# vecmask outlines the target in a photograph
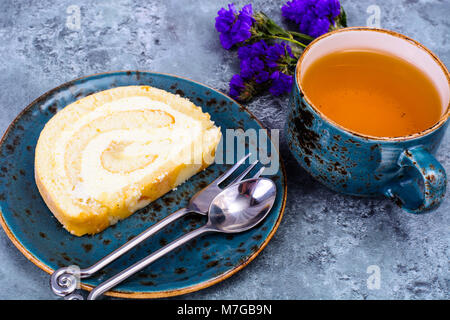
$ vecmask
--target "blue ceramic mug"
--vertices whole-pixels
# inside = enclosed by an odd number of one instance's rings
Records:
[[[315,178],[331,189],[350,195],[367,196],[384,195],[392,199],[408,212],[420,213],[435,209],[442,201],[445,194],[447,180],[445,170],[434,156],[447,128],[450,111],[450,79],[449,72],[441,61],[425,47],[408,37],[386,30],[361,27],[353,27],[339,30],[323,35],[312,42],[305,50],[297,64],[295,81],[290,100],[289,110],[286,126],[286,135],[290,149],[300,165]],[[352,131],[331,120],[313,105],[301,86],[301,77],[310,65],[319,58],[332,52],[356,48],[385,51],[407,60],[425,72],[435,85],[442,102],[442,113],[439,121],[424,131],[401,137],[373,137]]]

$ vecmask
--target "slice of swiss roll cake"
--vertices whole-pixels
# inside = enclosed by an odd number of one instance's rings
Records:
[[[69,232],[78,236],[97,233],[157,199],[212,163],[216,149],[221,137],[220,129],[210,120],[210,116],[185,98],[148,86],[126,86],[99,92],[79,100],[67,106],[56,114],[45,126],[41,133],[36,147],[35,164],[35,178],[39,191],[50,210]]]

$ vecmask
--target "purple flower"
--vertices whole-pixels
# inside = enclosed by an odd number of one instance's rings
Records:
[[[264,70],[265,66],[264,61],[259,58],[260,57],[256,57],[252,59],[246,59],[241,61],[241,75],[244,79],[248,79],[253,77],[256,74]]]
[[[279,71],[275,71],[270,77],[271,81],[272,79],[272,84],[269,90],[272,95],[277,96],[281,95],[290,91],[292,86],[293,78],[292,76],[288,75],[285,74]]]
[[[288,1],[282,8],[282,15],[287,19],[293,21],[298,24],[300,24],[301,20],[302,17],[307,10],[309,10],[308,6],[311,6],[311,1],[305,1],[307,0],[299,1],[294,0],[292,1]]]
[[[295,59],[290,46],[284,42],[275,44],[268,46],[264,40],[238,48],[238,56],[240,60],[240,74],[233,77],[230,82],[230,95],[235,98],[241,101],[245,101],[249,99],[257,92],[263,89],[270,87],[270,92],[274,95],[280,95],[286,92],[291,88],[292,82],[292,76],[285,74],[288,66],[291,60]]]
[[[306,34],[310,34],[310,31],[312,24],[313,26],[316,21],[316,16],[313,10],[309,10],[311,11],[306,11],[304,15],[301,18],[299,24],[298,22],[299,27],[299,31]]]
[[[238,48],[238,55],[239,59],[243,60],[246,59],[251,59],[258,56],[263,56],[265,55],[268,48],[268,46],[264,40],[261,40],[257,42],[250,45],[245,46]]]
[[[230,93],[231,97],[232,97],[239,101],[247,101],[251,99],[256,92],[255,87],[255,85],[253,81],[244,81],[244,79],[239,75],[234,75],[231,80],[229,86],[230,84]]]
[[[234,75],[230,81],[229,88],[230,86],[230,94],[232,98],[238,99],[241,94],[245,89],[245,85],[244,81],[240,75],[236,74],[237,75]]]
[[[216,21],[215,26],[217,31],[220,32],[226,32],[230,30],[235,20],[235,16],[237,13],[237,11],[234,4],[229,4],[228,6],[229,10],[222,8],[218,11],[218,16],[216,17]]]
[[[299,31],[303,33],[308,34],[313,37],[317,37],[329,31],[331,27],[335,25],[335,22],[341,12],[341,7],[338,0],[293,0],[287,2],[282,8],[282,14],[285,18],[294,22],[299,25]]]
[[[262,70],[256,74],[254,78],[256,83],[261,84],[269,80],[270,76],[270,73],[268,71]]]
[[[287,44],[283,42],[281,43],[276,43],[272,46],[268,48],[267,53],[267,65],[272,68],[276,68],[282,60],[288,57],[294,58],[294,55],[292,53],[291,47]]]
[[[218,12],[215,25],[216,29],[220,34],[220,40],[223,47],[228,50],[236,44],[243,42],[251,37],[252,33],[251,32],[252,25],[254,21],[252,6],[251,4],[244,6],[239,13],[237,11],[233,3],[228,5],[228,10],[221,8]]]
[[[338,0],[317,0],[315,8],[316,15],[320,17],[328,17],[332,20],[337,17],[340,13],[340,4]]]
[[[240,64],[241,70],[240,74],[242,78],[246,80],[250,79],[254,79],[256,83],[262,83],[268,80],[269,74],[266,63],[266,55],[268,47],[264,39],[257,42],[243,47],[238,48],[238,56],[242,62]]]
[[[309,30],[309,34],[313,37],[317,37],[328,32],[330,27],[330,23],[329,19],[325,18],[320,18],[316,20],[314,24],[310,26]]]

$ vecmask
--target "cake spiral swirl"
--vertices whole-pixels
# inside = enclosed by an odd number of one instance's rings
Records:
[[[99,232],[121,219],[125,218],[180,184],[193,175],[212,163],[215,151],[221,137],[220,129],[210,120],[210,116],[188,100],[162,90],[147,86],[128,86],[102,91],[74,102],[57,113],[46,125],[40,135],[36,149],[35,164],[35,176],[37,185],[44,200],[51,211],[67,230],[76,235],[91,234]]]

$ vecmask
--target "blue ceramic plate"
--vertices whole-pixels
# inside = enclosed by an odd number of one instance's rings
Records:
[[[41,198],[34,181],[34,151],[39,134],[48,120],[60,109],[76,100],[96,92],[119,86],[136,85],[150,85],[186,97],[211,115],[212,120],[221,127],[223,136],[227,128],[262,129],[262,125],[253,115],[229,97],[213,89],[186,79],[164,74],[128,71],[99,74],[74,80],[49,91],[30,104],[11,124],[0,143],[0,221],[9,238],[26,257],[39,267],[49,273],[60,267],[75,264],[85,269],[154,223],[187,204],[189,197],[220,175],[229,166],[216,164],[193,177],[186,183],[126,219],[98,234],[91,236],[76,237],[67,232],[53,216]],[[248,264],[263,249],[274,234],[281,220],[286,200],[286,179],[284,169],[280,158],[280,171],[271,177],[277,183],[277,199],[271,212],[261,224],[247,232],[233,235],[209,234],[194,240],[159,260],[107,293],[112,296],[139,298],[168,297],[195,291],[209,286],[227,278]],[[185,233],[206,223],[206,217],[192,214],[176,222],[104,269],[95,278],[83,280],[82,288],[88,290],[135,262]],[[269,139],[266,152],[275,147]]]

